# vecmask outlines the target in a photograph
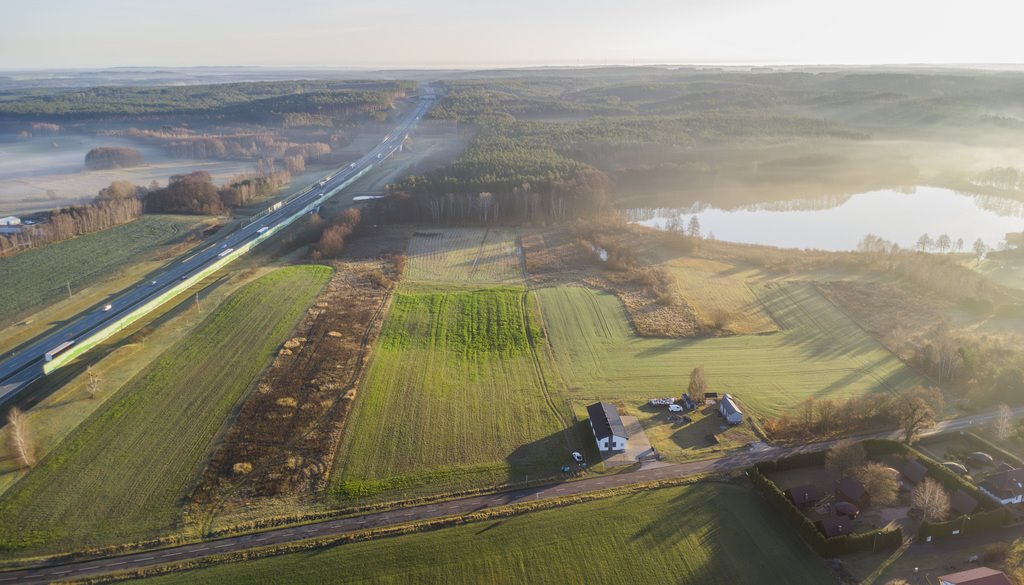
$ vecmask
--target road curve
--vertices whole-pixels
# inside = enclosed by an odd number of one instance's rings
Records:
[[[179,562],[218,554],[299,541],[312,538],[338,535],[355,531],[464,514],[519,503],[585,493],[662,480],[741,470],[756,463],[799,453],[825,450],[836,443],[840,439],[793,447],[776,447],[755,452],[737,451],[720,458],[679,464],[652,463],[632,472],[497,493],[366,514],[353,517],[319,521],[305,525],[271,529],[256,533],[173,547],[91,560],[70,562],[0,573],[0,585],[45,583]],[[998,414],[994,411],[940,422],[924,436],[965,430],[991,422]],[[899,439],[899,431],[862,434],[859,439],[874,438]],[[1015,417],[1024,414],[1024,406],[1014,410]]]

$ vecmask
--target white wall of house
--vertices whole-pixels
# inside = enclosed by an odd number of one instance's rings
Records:
[[[1014,497],[1007,499],[1003,499],[990,492],[982,486],[978,486],[980,490],[1005,505],[1010,504],[1018,504],[1024,501],[1024,496],[1018,495]]]
[[[622,451],[626,449],[626,438],[617,436],[610,437],[606,437],[601,439],[596,439],[596,441],[599,451]],[[611,446],[609,449],[609,442],[611,442]]]

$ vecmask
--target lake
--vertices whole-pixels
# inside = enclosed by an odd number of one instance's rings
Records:
[[[675,218],[684,228],[695,215],[699,220],[702,235],[733,242],[768,245],[777,247],[842,251],[854,250],[865,235],[870,233],[912,249],[922,234],[928,233],[933,240],[941,234],[948,234],[953,242],[963,238],[965,251],[969,251],[974,241],[980,237],[990,248],[997,248],[1007,233],[1024,231],[1024,203],[1004,198],[972,195],[937,187],[919,187],[911,191],[883,190],[841,197],[767,203],[726,210],[699,203],[687,209],[643,208],[627,210],[628,220],[665,230]]]

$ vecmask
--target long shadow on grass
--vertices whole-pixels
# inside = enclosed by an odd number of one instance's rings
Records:
[[[566,430],[553,433],[538,440],[523,444],[507,456],[505,460],[509,467],[508,484],[515,485],[528,481],[556,478],[568,478],[582,470],[572,458],[572,452],[577,451],[583,454],[587,464],[595,464],[602,461],[591,436],[588,421],[575,422]],[[571,470],[569,474],[562,473],[562,467],[568,465]]]

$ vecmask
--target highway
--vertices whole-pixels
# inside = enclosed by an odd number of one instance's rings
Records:
[[[153,309],[174,297],[183,287],[199,280],[207,273],[232,260],[311,210],[318,209],[321,203],[399,150],[417,122],[434,104],[434,96],[429,87],[415,106],[379,144],[356,161],[286,199],[269,207],[212,244],[204,243],[202,250],[194,248],[170,262],[143,282],[121,291],[103,305],[86,311],[15,352],[7,355],[0,365],[0,405],[12,400],[23,390],[61,362],[60,355],[77,353],[111,335],[113,326]],[[49,351],[55,361],[46,359]]]

